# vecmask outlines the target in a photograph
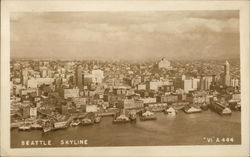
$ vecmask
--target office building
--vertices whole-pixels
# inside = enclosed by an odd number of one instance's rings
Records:
[[[82,74],[83,69],[81,65],[79,65],[76,69],[75,76],[75,80],[76,86],[80,89],[84,88],[83,87],[83,72]]]

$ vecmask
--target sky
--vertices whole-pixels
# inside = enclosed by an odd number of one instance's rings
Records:
[[[155,11],[146,12],[141,12],[16,12],[11,14],[10,24],[11,42],[11,57],[23,58],[50,59],[87,59],[85,58],[139,60],[165,57],[170,60],[175,59],[222,59],[239,58],[240,51],[239,44],[239,11]]]

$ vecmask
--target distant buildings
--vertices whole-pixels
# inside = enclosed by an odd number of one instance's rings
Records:
[[[144,106],[144,104],[142,100],[127,99],[123,99],[123,100],[118,101],[118,103],[117,107],[119,108],[130,109],[134,109],[143,108]]]
[[[74,88],[72,89],[63,89],[63,97],[64,99],[73,98],[79,97],[79,88]]]
[[[97,112],[98,108],[97,109],[97,105],[86,105],[86,112]]]

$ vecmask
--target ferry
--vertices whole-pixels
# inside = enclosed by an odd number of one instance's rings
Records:
[[[60,122],[55,122],[54,125],[54,130],[60,129],[64,129],[67,128],[67,123],[68,125],[67,121],[58,121]]]
[[[42,129],[42,125],[35,123],[34,122],[31,126],[31,129]]]
[[[131,111],[129,114],[129,117],[131,121],[136,121],[136,112],[135,111]]]
[[[93,123],[93,121],[91,119],[85,118],[83,120],[82,118],[81,124],[85,126],[86,125],[92,125]]]
[[[208,106],[206,103],[204,103],[199,107],[203,110],[208,110],[209,107]]]
[[[241,111],[241,103],[239,101],[236,106],[237,111]]]
[[[231,115],[232,113],[231,109],[227,107],[223,109],[221,115]]]
[[[77,126],[82,122],[78,119],[76,120],[71,122],[70,126],[74,126],[73,127]]]
[[[231,110],[240,111],[241,109],[241,103],[236,101],[231,100],[230,102],[229,100],[229,106]]]
[[[27,131],[31,129],[31,126],[27,124],[23,124],[25,125],[21,125],[18,129],[22,131]]]
[[[142,112],[142,116],[140,118],[141,121],[152,120],[156,120],[157,119],[153,112],[147,111],[143,113]]]
[[[100,116],[96,116],[94,122],[96,123],[100,123],[101,121],[101,117]]]
[[[177,111],[172,107],[168,107],[170,108],[164,110],[164,113],[172,115],[176,115]]]
[[[54,129],[50,126],[46,126],[44,127],[43,128],[43,132],[45,133],[53,130]]]
[[[115,124],[122,123],[126,123],[130,122],[130,119],[126,116],[123,114],[119,116],[115,118],[114,117],[113,123]]]
[[[45,121],[43,128],[43,132],[45,133],[53,130],[53,123],[50,121]]]
[[[184,112],[187,113],[200,113],[202,110],[200,108],[196,108],[192,106],[193,107],[188,107],[184,108]]]

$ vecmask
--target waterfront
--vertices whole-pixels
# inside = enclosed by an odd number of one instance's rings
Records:
[[[191,114],[186,114],[181,111],[180,110],[176,116],[167,115],[161,112],[156,113],[157,119],[156,121],[140,121],[137,116],[137,123],[117,124],[119,125],[112,124],[112,117],[104,117],[100,124],[96,124],[91,126],[86,126],[70,127],[66,129],[49,132],[44,134],[41,130],[21,131],[15,129],[11,131],[11,148],[22,148],[21,143],[22,140],[51,140],[52,144],[51,147],[59,147],[63,146],[67,147],[72,146],[74,147],[83,145],[60,145],[60,140],[75,140],[88,139],[88,146],[138,146],[183,145],[196,145],[219,144],[241,144],[241,120],[240,118],[241,112],[233,112],[231,116],[222,116],[212,111],[208,110],[201,113]],[[226,141],[214,142],[208,142],[206,138],[211,138],[215,137],[220,139],[227,138],[233,139],[233,141],[225,142]],[[34,148],[38,146],[30,146]]]

